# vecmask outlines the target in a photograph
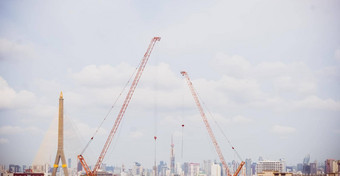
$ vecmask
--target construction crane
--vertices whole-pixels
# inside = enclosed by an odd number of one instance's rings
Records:
[[[225,160],[222,153],[220,148],[215,137],[208,121],[201,105],[197,94],[189,77],[187,73],[188,72],[182,71],[181,73],[186,79],[188,85],[190,89],[191,93],[200,112],[200,113],[205,125],[211,139],[215,147],[217,153],[224,168],[225,168],[227,175],[228,176],[232,176],[230,173],[229,169]],[[245,163],[246,162],[242,161],[239,166],[235,173],[234,172],[233,176],[237,176]],[[234,147],[231,148],[234,149]]]
[[[77,156],[82,165],[86,173],[86,175],[91,176],[96,176],[99,169],[100,168],[106,153],[118,128],[130,101],[138,83],[145,67],[148,60],[155,44],[155,43],[161,39],[160,37],[154,37],[151,41],[147,50],[138,68],[137,72],[124,101],[124,102],[116,119],[112,129],[110,132],[105,144],[100,155],[99,156],[93,171],[91,171],[84,158],[82,155],[83,153]],[[93,138],[92,136],[91,141]]]

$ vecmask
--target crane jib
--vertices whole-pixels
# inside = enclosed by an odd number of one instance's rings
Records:
[[[100,155],[99,156],[93,171],[92,172],[86,163],[85,160],[82,155],[78,155],[78,158],[85,170],[87,175],[92,176],[97,175],[97,171],[100,167],[107,151],[117,130],[126,110],[135,90],[141,76],[148,60],[155,44],[155,43],[161,39],[160,37],[154,37],[151,41],[146,52],[143,57],[137,72],[133,81],[131,85],[128,93],[126,97],[119,113],[111,130],[104,146]]]

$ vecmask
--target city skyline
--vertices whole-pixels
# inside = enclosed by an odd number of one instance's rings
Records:
[[[321,161],[329,158],[340,159],[340,118],[340,33],[340,2],[335,0],[319,1],[280,1],[276,3],[266,0],[236,2],[215,0],[207,2],[163,2],[153,1],[145,4],[139,1],[89,2],[48,2],[8,1],[0,1],[0,110],[0,164],[22,164],[50,162],[56,154],[57,140],[58,97],[61,90],[64,94],[65,134],[65,155],[75,160],[98,127],[140,61],[152,37],[159,36],[163,39],[156,45],[138,85],[104,162],[132,163],[138,161],[146,166],[152,166],[154,161],[154,136],[157,136],[157,157],[169,163],[171,135],[175,146],[176,161],[202,161],[208,159],[219,161],[196,106],[180,71],[187,71],[200,97],[224,156],[228,162],[234,160],[236,156],[214,122],[220,125],[244,160],[249,157],[255,160],[260,156],[270,160],[285,158],[288,165],[299,163],[308,153],[316,160]],[[118,101],[84,156],[89,165],[94,165],[121,106],[125,93]],[[183,158],[181,151],[183,133]]]

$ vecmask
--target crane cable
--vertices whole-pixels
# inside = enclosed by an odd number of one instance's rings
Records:
[[[135,74],[141,64],[141,62],[140,62],[134,71],[131,75],[128,81],[127,81],[119,95],[117,97],[115,101],[102,121],[99,126],[94,133],[85,147],[82,151],[81,154],[82,155],[88,147],[93,140],[95,135],[99,132],[99,130],[102,126],[104,122],[107,118],[111,112],[112,110],[115,106],[118,100],[121,96],[125,90],[126,88],[129,84],[132,78]]]
[[[217,126],[220,131],[227,141],[236,154],[237,156],[240,160],[241,161],[243,161],[241,156],[239,154],[235,148],[232,144],[231,142],[226,135],[216,120],[210,111],[207,107],[205,103],[197,92],[196,92],[203,105],[208,112],[209,114],[212,118],[214,122]]]

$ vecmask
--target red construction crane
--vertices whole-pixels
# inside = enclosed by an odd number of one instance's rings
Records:
[[[123,104],[117,117],[114,124],[112,129],[108,137],[100,155],[94,168],[92,172],[82,156],[82,154],[78,155],[78,159],[79,159],[86,172],[86,175],[91,176],[96,176],[97,172],[101,165],[107,151],[118,128],[130,101],[137,85],[145,67],[148,60],[155,44],[155,43],[161,39],[160,37],[154,37],[151,41],[147,50],[138,68],[137,72],[133,81],[130,87],[128,94],[127,94]]]
[[[200,112],[200,113],[205,125],[211,139],[215,147],[217,153],[224,168],[225,168],[227,175],[228,176],[232,176],[230,173],[229,169],[225,160],[223,156],[220,148],[217,142],[212,130],[208,121],[201,105],[197,94],[189,77],[187,73],[188,72],[182,71],[181,74],[185,77],[191,92],[197,106]],[[245,163],[243,160],[234,174],[233,176],[237,176],[239,173],[242,167]]]

